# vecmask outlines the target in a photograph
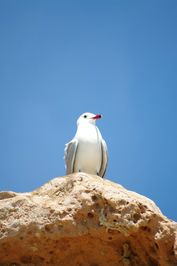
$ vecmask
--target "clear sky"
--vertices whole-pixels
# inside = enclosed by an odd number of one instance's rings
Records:
[[[109,153],[109,167],[107,173],[107,178],[154,200],[164,214],[173,220],[177,220],[177,0],[148,0],[106,0],[62,0],[32,0],[28,1],[18,0],[0,0],[0,148],[0,190],[11,190],[19,192],[31,191],[53,178],[65,174],[63,155],[64,144],[74,136],[76,129],[76,121],[79,115],[86,111],[103,114],[103,119],[96,122],[108,145]]]

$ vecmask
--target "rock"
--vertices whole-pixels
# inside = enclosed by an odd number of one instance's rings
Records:
[[[54,179],[40,188],[30,193],[0,192],[0,266],[38,265],[73,266],[166,266],[173,266],[177,265],[177,224],[163,216],[158,207],[149,199],[134,192],[129,191],[119,185],[96,176],[88,175],[84,173],[79,173]]]

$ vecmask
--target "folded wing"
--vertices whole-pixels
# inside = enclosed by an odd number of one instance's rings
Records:
[[[102,160],[101,167],[99,172],[99,176],[104,177],[106,170],[108,162],[108,152],[106,142],[105,143],[104,139],[101,140],[101,144]]]
[[[78,141],[77,139],[73,139],[73,140],[65,145],[64,156],[66,172],[66,174],[70,174],[74,172],[74,165],[77,149],[78,145]]]

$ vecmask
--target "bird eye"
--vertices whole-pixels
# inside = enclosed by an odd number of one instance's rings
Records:
[[[85,118],[87,118],[87,115],[82,116]]]

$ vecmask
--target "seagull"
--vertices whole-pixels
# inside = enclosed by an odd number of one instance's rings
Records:
[[[77,172],[84,172],[90,174],[97,175],[101,177],[104,177],[106,170],[108,161],[108,157],[107,146],[99,130],[96,125],[96,121],[102,117],[100,114],[96,114],[96,115],[92,113],[86,112],[79,117],[77,121],[77,129],[76,133],[74,137],[70,142],[65,145],[64,155],[66,174],[69,174]]]

